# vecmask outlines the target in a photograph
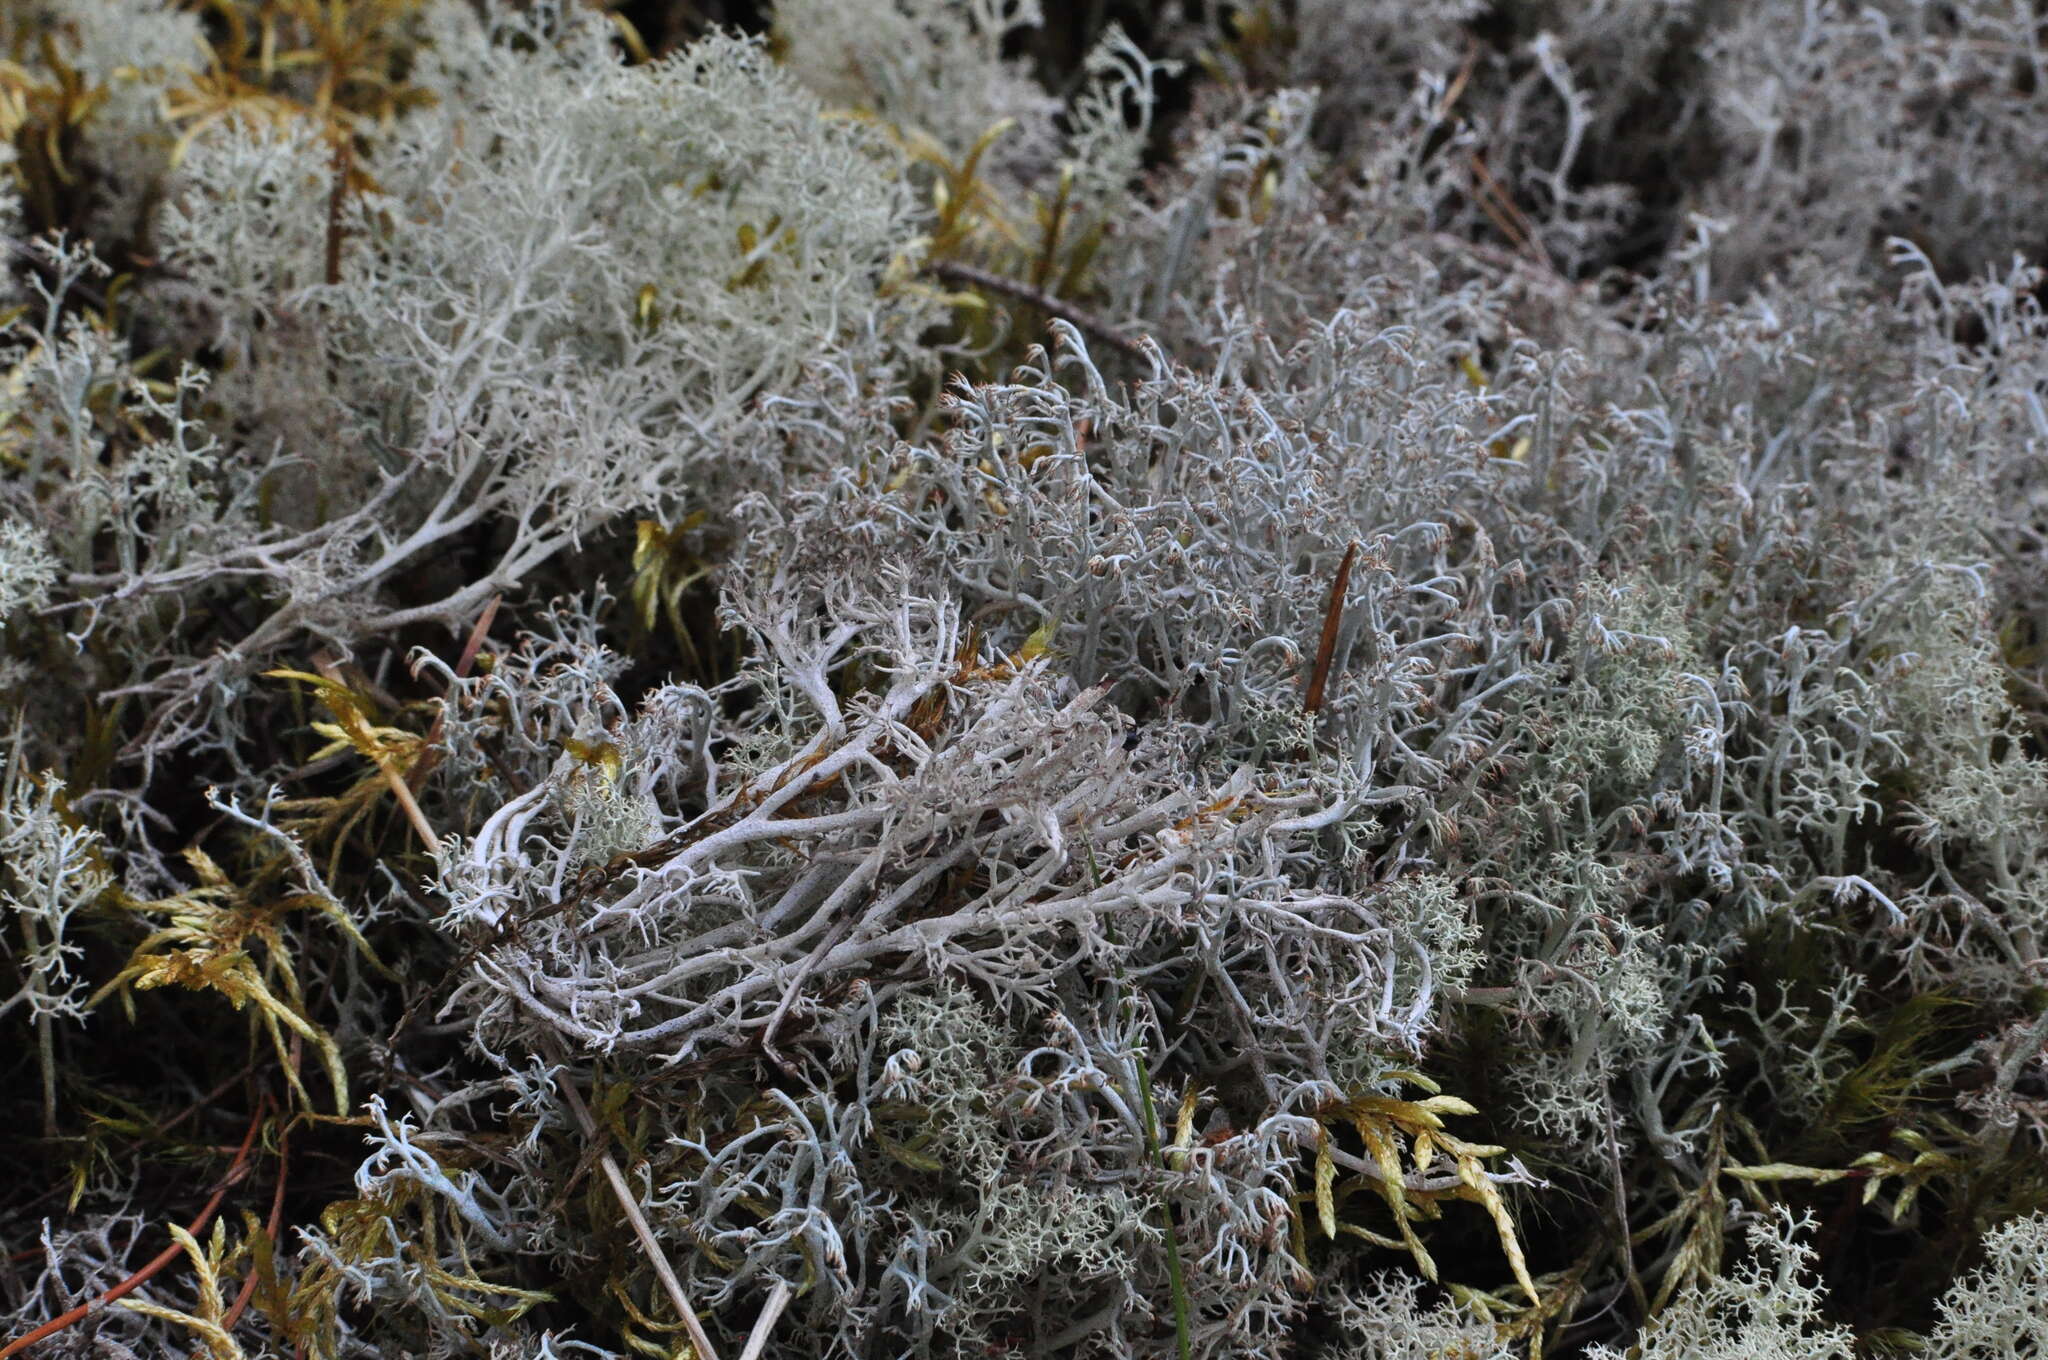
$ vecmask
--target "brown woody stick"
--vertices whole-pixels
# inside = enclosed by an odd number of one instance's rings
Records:
[[[473,666],[498,612],[502,598],[500,594],[493,596],[482,611],[467,640],[454,671],[456,680],[466,678]],[[446,702],[437,713],[426,737],[424,753],[411,770],[408,785],[416,793],[424,784],[425,779],[439,762],[442,754],[440,744],[445,725]]]
[[[1326,683],[1333,660],[1350,575],[1358,548],[1354,540],[1348,547],[1339,565],[1326,607],[1319,645],[1304,702],[1304,710],[1309,713],[1316,713],[1323,704]]]
[[[117,1301],[142,1286],[184,1252],[175,1242],[137,1271],[96,1298],[81,1304],[0,1348],[0,1360],[13,1355],[81,1321],[95,1309]],[[258,1107],[228,1172],[218,1189],[187,1229],[196,1241],[221,1205],[227,1192],[246,1176],[249,1155],[269,1104],[267,1099]]]
[[[717,1360],[717,1353],[637,1203],[637,1198],[619,1166],[600,1140],[603,1136],[565,1066],[558,1086],[584,1137],[599,1149],[599,1164],[640,1245],[683,1324],[699,1360]]]
[[[432,854],[440,854],[440,840],[419,807],[407,782],[390,757],[384,754],[360,716],[349,710],[337,708],[335,714],[339,724],[371,759],[422,842]],[[316,669],[331,682],[346,689],[347,682],[334,658],[322,654],[315,658]]]
[[[337,135],[332,158],[332,177],[327,213],[323,280],[330,286],[337,285],[341,279],[341,254],[344,232],[342,217],[352,165],[352,142],[345,128]]]
[[[1133,357],[1144,359],[1148,356],[1140,344],[1101,316],[1023,282],[967,264],[948,261],[937,261],[926,265],[930,272],[942,281],[955,287],[971,286],[1006,295],[1070,323]]]

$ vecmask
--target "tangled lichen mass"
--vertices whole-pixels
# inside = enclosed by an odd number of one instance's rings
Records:
[[[561,1357],[1652,1360],[2048,1356],[2048,237],[2048,20],[2030,3],[1377,0],[633,0],[15,0],[0,15],[0,1357]]]

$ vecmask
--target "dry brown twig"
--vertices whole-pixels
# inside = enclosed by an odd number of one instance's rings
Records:
[[[139,1288],[185,1252],[185,1247],[174,1242],[141,1268],[97,1297],[75,1307],[0,1348],[0,1360],[13,1355],[76,1324],[95,1310],[117,1301]],[[227,1173],[213,1195],[187,1228],[190,1239],[196,1241],[219,1209],[228,1191],[247,1176],[249,1168],[249,1156],[264,1118],[270,1109],[267,1096],[258,1106]]]
[[[1141,361],[1149,358],[1141,343],[1101,316],[1033,286],[975,266],[952,261],[935,261],[926,266],[934,276],[953,287],[974,287],[1005,295],[1067,322]]]
[[[356,714],[337,708],[336,718],[358,748],[371,756],[381,775],[428,851],[438,855],[441,843],[419,807],[403,774],[384,752]],[[320,675],[338,687],[348,689],[348,682],[335,658],[323,653],[316,656],[314,664]]]
[[[717,1360],[717,1353],[683,1290],[680,1282],[639,1207],[637,1199],[616,1160],[600,1147],[599,1162],[608,1182],[687,1332],[700,1360]],[[597,1146],[599,1134],[595,1121],[581,1095],[565,1073],[559,1088],[584,1137]]]
[[[1323,704],[1326,683],[1332,664],[1351,573],[1358,549],[1356,541],[1350,543],[1339,565],[1331,588],[1314,665],[1308,684],[1304,701],[1305,712],[1316,713]]]
[[[459,680],[467,677],[474,665],[504,597],[495,594],[481,612],[466,642],[454,671],[454,678]],[[441,759],[441,741],[446,722],[446,700],[427,732],[422,758],[412,767],[407,783],[412,791],[417,792]]]

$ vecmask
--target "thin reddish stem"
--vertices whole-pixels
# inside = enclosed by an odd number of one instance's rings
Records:
[[[1323,703],[1326,683],[1332,663],[1349,582],[1358,547],[1354,540],[1348,547],[1339,565],[1326,608],[1319,646],[1304,702],[1304,710],[1310,713],[1318,712]]]
[[[278,1151],[278,1166],[271,1210],[264,1230],[274,1253],[281,1230],[283,1206],[289,1169],[288,1152],[290,1126],[288,1122],[280,1129]],[[256,1269],[252,1266],[234,1302],[222,1319],[221,1326],[223,1331],[231,1330],[247,1307],[258,1281]]]
[[[81,1321],[95,1309],[119,1300],[143,1285],[183,1253],[183,1248],[174,1243],[137,1271],[96,1298],[81,1304],[0,1348],[0,1360],[13,1355]],[[247,1174],[249,1154],[268,1107],[267,1098],[257,1109],[233,1162],[219,1187],[186,1231],[196,1240],[219,1209],[229,1189],[240,1182]]]

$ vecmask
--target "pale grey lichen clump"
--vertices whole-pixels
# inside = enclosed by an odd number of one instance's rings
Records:
[[[1064,57],[1052,2],[776,4],[767,37],[693,31],[661,53],[595,8],[504,0],[380,0],[357,7],[123,2],[89,14],[41,3],[1,20],[8,317],[0,357],[0,1056],[2,1345],[121,1283],[169,1241],[176,1261],[37,1344],[34,1355],[583,1355],[1328,1357],[2038,1355],[2048,1257],[2048,507],[2048,318],[2041,309],[2042,21],[2011,3],[1443,5],[1098,5]],[[229,1210],[185,1232],[224,1177]]]

